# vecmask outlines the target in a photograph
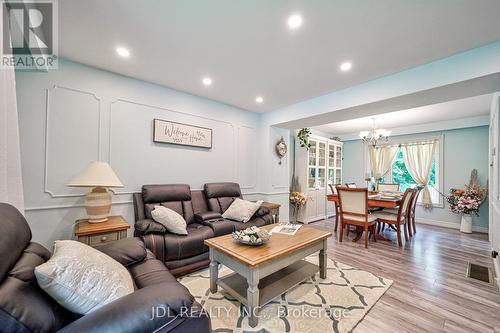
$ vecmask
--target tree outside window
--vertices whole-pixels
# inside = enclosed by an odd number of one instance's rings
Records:
[[[399,149],[392,165],[392,182],[400,184],[400,191],[405,191],[406,189],[417,185],[406,168],[403,157],[403,153],[401,149]],[[432,164],[431,173],[428,184],[429,186],[434,187],[436,183],[436,168],[435,157]]]

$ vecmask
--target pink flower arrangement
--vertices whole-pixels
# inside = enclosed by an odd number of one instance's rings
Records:
[[[298,213],[301,207],[306,203],[307,199],[306,195],[300,192],[296,191],[292,191],[290,194],[289,200],[293,207],[293,213],[295,220],[296,221],[297,221]]]
[[[450,210],[455,213],[460,214],[471,214],[478,215],[480,206],[484,201],[486,197],[487,190],[475,184],[471,186],[467,186],[465,189],[450,189],[450,195],[447,196],[447,200],[450,205]]]

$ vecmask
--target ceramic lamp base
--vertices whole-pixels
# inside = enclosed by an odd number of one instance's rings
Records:
[[[86,195],[85,206],[88,216],[88,223],[96,223],[107,222],[110,211],[112,202],[112,198],[110,193],[103,187],[96,187],[90,192]]]

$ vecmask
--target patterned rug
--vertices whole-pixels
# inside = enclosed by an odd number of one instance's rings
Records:
[[[212,328],[215,332],[344,332],[350,332],[364,317],[371,308],[392,284],[391,280],[378,277],[368,272],[354,268],[332,260],[328,260],[328,270],[327,279],[323,280],[319,278],[319,274],[303,282],[261,308],[259,316],[259,325],[253,329],[249,326],[244,306],[219,287],[217,293],[211,294],[209,288],[209,273],[208,269],[192,273],[179,279],[181,283],[187,287],[197,300],[211,316]],[[219,278],[233,272],[226,267],[221,267]],[[317,265],[318,259],[316,254],[305,259]]]

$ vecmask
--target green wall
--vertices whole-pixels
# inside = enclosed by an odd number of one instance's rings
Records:
[[[479,184],[486,185],[488,174],[488,126],[487,126],[423,133],[400,136],[395,137],[400,139],[426,137],[444,135],[444,164],[443,168],[444,186],[443,192],[447,193],[450,188],[454,188],[461,187],[468,182],[471,170],[478,169]],[[359,185],[364,184],[364,150],[361,140],[344,141],[343,182],[354,182]],[[439,208],[435,207],[431,210],[425,210],[421,207],[417,207],[416,217],[436,221],[459,223],[461,217],[450,212],[447,202],[444,208]],[[488,202],[486,201],[481,208],[479,217],[473,217],[473,224],[478,227],[484,228],[488,228]]]

